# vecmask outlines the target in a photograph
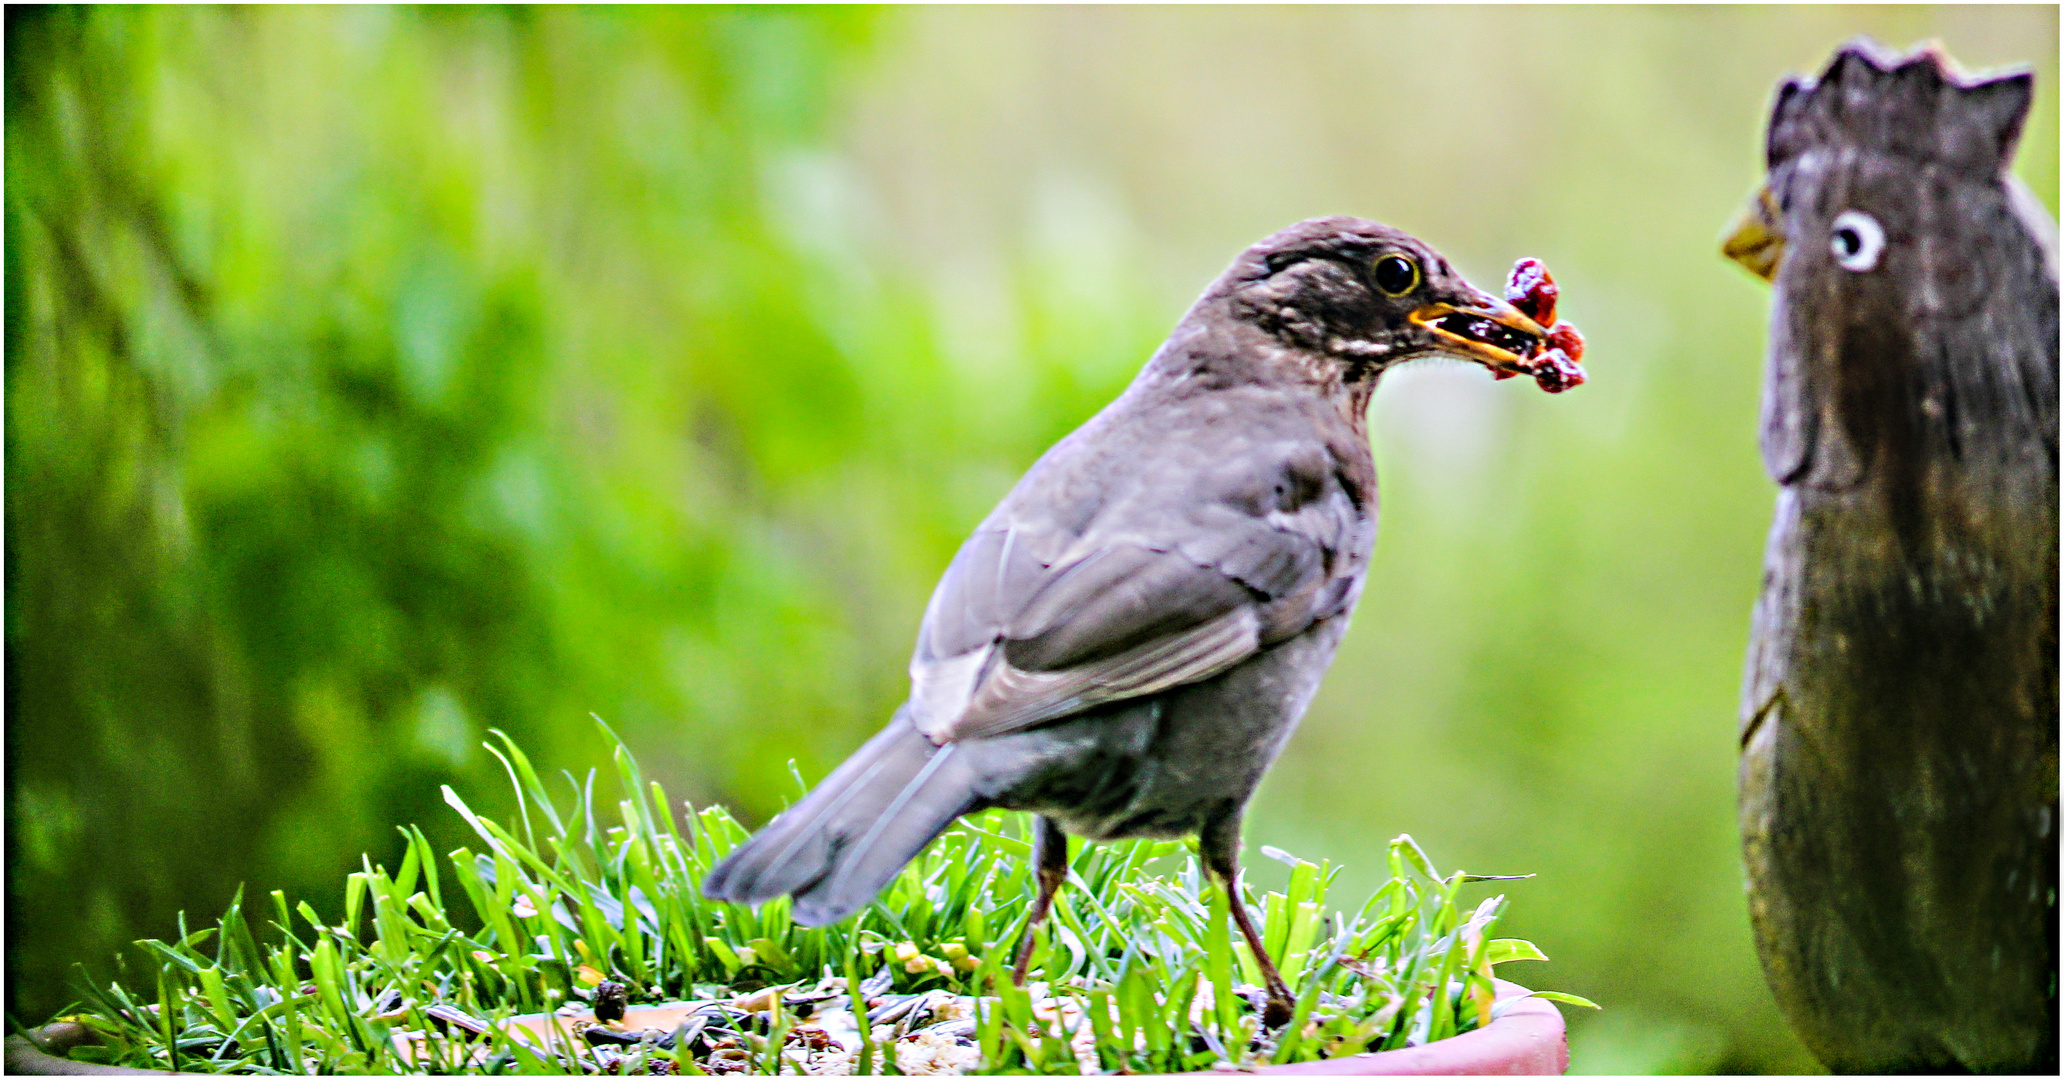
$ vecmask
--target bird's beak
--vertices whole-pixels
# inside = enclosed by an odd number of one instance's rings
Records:
[[[1476,361],[1493,370],[1521,374],[1530,373],[1525,361],[1548,336],[1548,330],[1509,303],[1483,296],[1473,305],[1428,304],[1411,313],[1408,318],[1428,331],[1443,350]]]
[[[1784,244],[1779,208],[1769,188],[1766,184],[1758,190],[1731,226],[1722,244],[1722,253],[1766,281],[1773,281],[1783,252]]]

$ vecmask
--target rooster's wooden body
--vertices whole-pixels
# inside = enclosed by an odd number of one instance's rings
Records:
[[[1840,52],[1817,82],[1782,86],[1768,133],[1768,181],[1727,250],[1776,285],[1760,447],[1780,492],[1753,624],[1742,707],[1740,805],[1753,922],[1768,978],[1783,1011],[1810,1048],[1836,1071],[2056,1071],[2058,723],[2058,303],[2052,223],[2004,174],[2031,99],[2028,75],[1966,81],[1930,50],[1896,58],[1862,42]]]

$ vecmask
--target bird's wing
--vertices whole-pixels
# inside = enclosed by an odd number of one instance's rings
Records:
[[[1367,550],[1363,515],[1332,476],[1319,477],[1294,454],[1258,455],[1268,465],[1238,465],[1202,476],[1162,515],[1136,513],[1125,497],[1105,502],[1081,534],[1055,531],[1046,520],[992,519],[965,544],[944,575],[927,612],[912,666],[912,722],[936,743],[1014,731],[1100,704],[1204,679],[1350,605],[1359,575],[1346,572]]]

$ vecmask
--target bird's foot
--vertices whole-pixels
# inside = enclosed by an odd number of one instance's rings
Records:
[[[1269,1030],[1280,1029],[1289,1023],[1294,1014],[1294,1003],[1286,992],[1269,994],[1262,1016],[1264,1027]]]

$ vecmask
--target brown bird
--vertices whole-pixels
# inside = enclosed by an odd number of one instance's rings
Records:
[[[1272,1026],[1288,1019],[1292,1002],[1237,892],[1241,812],[1316,691],[1359,596],[1375,533],[1376,476],[1366,430],[1366,407],[1383,371],[1410,359],[1449,353],[1561,389],[1583,377],[1534,318],[1468,284],[1437,252],[1403,232],[1362,219],[1338,217],[1305,221],[1258,242],[1211,284],[1124,394],[1042,457],[963,546],[940,580],[917,636],[910,697],[879,735],[715,869],[703,887],[710,898],[752,904],[792,893],[796,922],[820,926],[856,912],[957,816],[990,806],[1039,814],[1033,855],[1039,886],[1015,973],[1024,980],[1035,929],[1067,874],[1066,833],[1098,840],[1198,835],[1203,866],[1231,894],[1234,919],[1267,976]],[[1540,320],[1552,322],[1553,286],[1532,277],[1515,295]]]
[[[1835,1071],[2057,1071],[2058,724],[2058,303],[2053,224],[2005,174],[2031,100],[2030,76],[1963,79],[1932,50],[1896,57],[1865,41],[1841,50],[1817,81],[1782,85],[1768,130],[1768,181],[1725,250],[1776,285],[1760,449],[1780,492],[1753,624],[1742,706],[1740,804],[1752,919],[1767,978],[1783,1011],[1809,1048]]]

